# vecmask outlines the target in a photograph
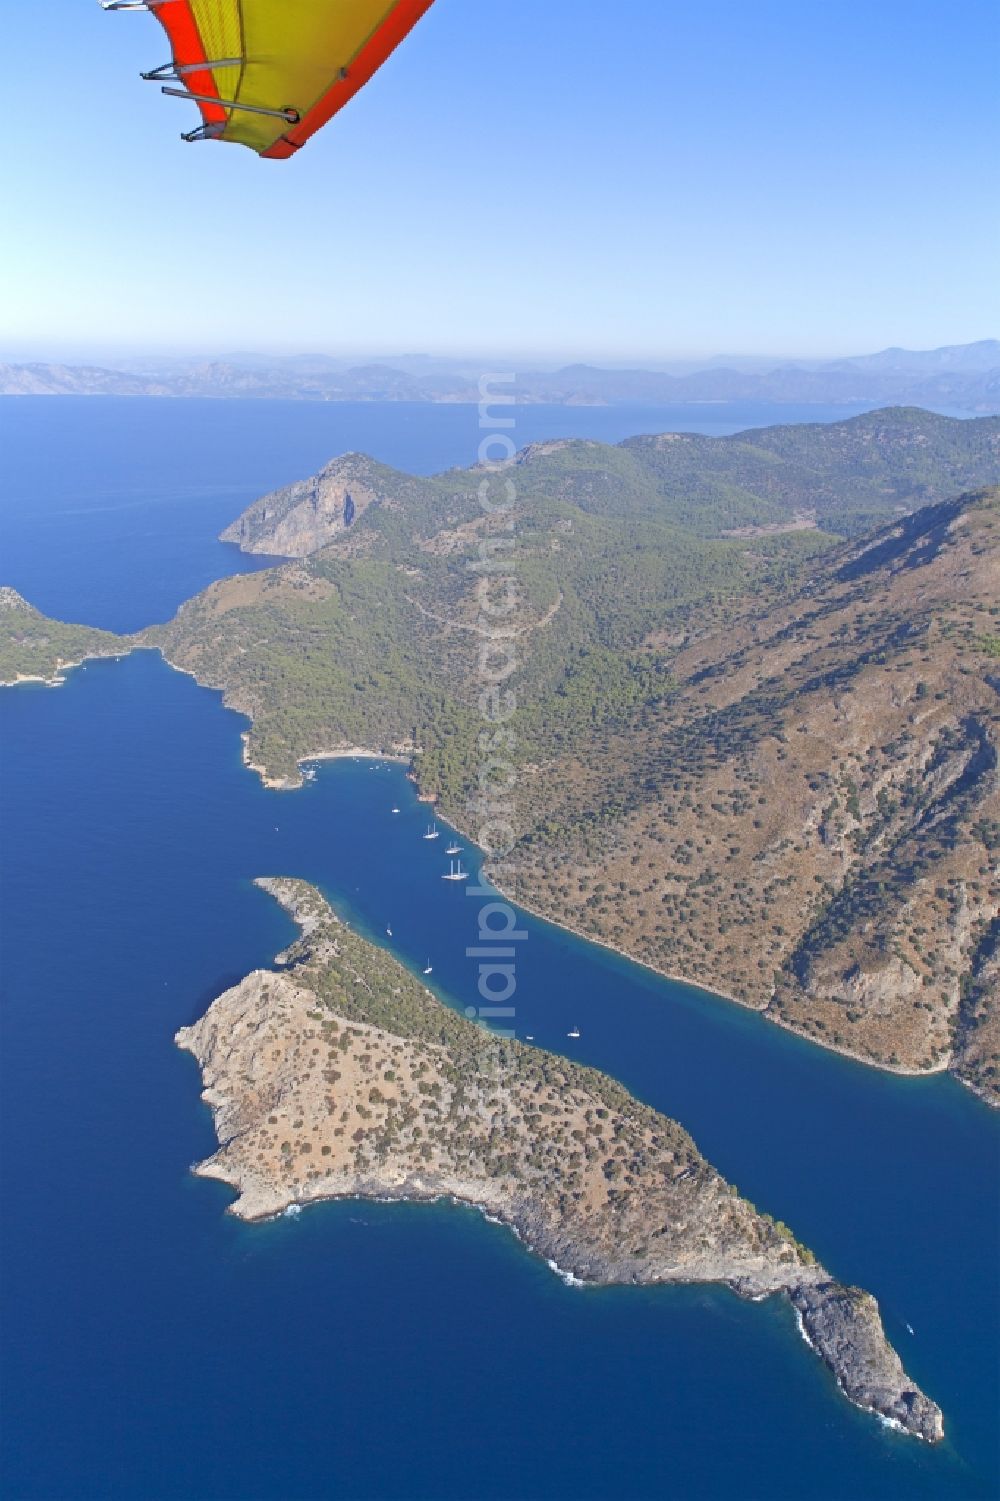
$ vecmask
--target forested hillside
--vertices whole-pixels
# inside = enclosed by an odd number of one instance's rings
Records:
[[[614,447],[585,439],[534,444],[518,453],[511,473],[521,505],[566,501],[582,511],[621,520],[668,522],[709,538],[744,529],[818,526],[850,537],[910,509],[996,480],[1000,467],[1000,416],[962,421],[915,409],[886,409],[839,422],[756,429],[723,438],[679,432],[629,439]],[[450,472],[427,479],[403,474],[360,454],[334,459],[318,475],[262,497],[221,535],[252,552],[303,557],[334,541],[346,549],[396,555],[402,545],[477,518],[481,469]]]
[[[88,657],[113,655],[130,648],[122,638],[108,631],[50,620],[33,607],[13,588],[0,585],[0,685],[10,685],[21,679],[38,679],[49,682],[59,682],[61,670]]]
[[[965,422],[895,411],[824,427],[769,430],[726,441],[673,436],[602,445],[556,442],[524,451],[510,467],[412,479],[355,454],[248,511],[237,527],[246,545],[268,551],[276,531],[309,555],[269,570],[219,581],[141,637],[251,717],[246,759],[272,781],[297,786],[303,757],[358,746],[410,757],[421,790],[464,830],[479,829],[484,761],[500,752],[510,782],[518,899],[664,971],[699,981],[822,1043],[887,1066],[920,1071],[950,1066],[986,1096],[1000,1098],[997,1032],[1000,626],[998,491],[968,489],[1000,475],[1000,421]],[[481,563],[500,556],[515,606],[504,624],[516,705],[488,752],[483,749]],[[87,645],[80,634],[45,622],[21,603],[6,614],[5,659],[21,665],[43,641],[51,661],[59,639]],[[509,512],[484,513],[477,489],[513,482],[517,500]],[[891,519],[849,541],[824,527],[854,531],[877,511]],[[94,652],[122,645],[90,632]]]
[[[901,497],[998,470],[995,427],[897,412],[824,429],[778,430],[725,450],[754,471],[756,525],[800,505],[807,457],[813,510],[857,522],[878,496],[896,519],[857,543],[815,528],[707,536],[735,517],[718,479],[685,451],[716,440],[644,439],[613,448],[562,442],[526,451],[507,472],[518,488],[510,573],[516,580],[516,711],[505,726],[504,751],[516,774],[518,896],[552,916],[666,971],[698,980],[821,1042],[888,1066],[922,1070],[952,1065],[987,1095],[997,1087],[995,999],[997,780],[997,497],[984,492],[906,512]],[[252,716],[247,757],[273,778],[295,784],[300,757],[353,744],[412,756],[420,787],[463,827],[474,829],[480,749],[476,560],[506,532],[506,519],[476,512],[465,473],[399,486],[352,456],[349,483],[367,487],[360,516],[304,561],[214,586],[148,639]],[[666,499],[672,486],[692,496],[687,509]],[[662,464],[657,494],[639,478]],[[766,498],[763,472],[782,473]]]

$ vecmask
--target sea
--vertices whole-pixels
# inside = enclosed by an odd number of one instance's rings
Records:
[[[0,693],[0,1485],[7,1501],[131,1498],[195,1501],[515,1501],[987,1498],[1000,1493],[997,1427],[1000,1332],[1000,1118],[952,1079],[892,1077],[824,1051],[703,990],[670,982],[525,913],[514,1000],[517,1035],[610,1072],[642,1099],[683,1122],[709,1159],[759,1207],[787,1222],[838,1278],[871,1289],[908,1371],[943,1408],[948,1438],[932,1449],[848,1405],[778,1299],[753,1305],[720,1288],[598,1289],[569,1286],[504,1230],[463,1207],[336,1202],[253,1226],[225,1214],[232,1191],[189,1173],[216,1145],[196,1063],[171,1040],[226,987],[273,957],[295,930],[253,877],[286,873],[316,882],[345,921],[422,972],[448,1005],[476,1005],[475,902],[441,876],[440,846],[421,839],[428,815],[400,766],[363,759],[323,763],[299,792],[268,791],[240,762],[242,718],[150,651],[79,667],[58,690],[30,683]],[[0,578],[50,614],[126,631],[164,617],[213,578],[258,565],[215,538],[248,500],[350,448],[423,473],[474,460],[480,433],[473,407],[53,398],[0,400]],[[516,441],[677,429],[721,432],[782,420],[831,420],[841,409],[517,409]]]

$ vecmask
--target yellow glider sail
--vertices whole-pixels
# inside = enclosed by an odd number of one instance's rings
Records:
[[[172,62],[142,76],[164,83],[164,92],[195,100],[202,114],[202,126],[186,135],[185,139],[219,139],[243,144],[271,159],[291,156],[359,91],[429,8],[433,0],[143,0],[110,0],[107,9],[149,9],[163,25],[171,44]]]

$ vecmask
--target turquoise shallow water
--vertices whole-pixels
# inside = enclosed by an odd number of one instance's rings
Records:
[[[223,988],[287,943],[292,925],[250,881],[256,874],[291,873],[315,880],[353,923],[418,969],[431,957],[441,994],[460,1007],[475,1001],[475,972],[463,952],[474,930],[475,904],[439,878],[441,849],[419,839],[427,816],[398,767],[330,763],[298,794],[269,793],[240,765],[239,717],[149,653],[79,669],[59,691],[29,685],[0,695],[0,910],[3,914],[0,1025],[0,1479],[6,1497],[308,1498],[317,1497],[983,1497],[997,1495],[998,1119],[951,1080],[896,1080],[823,1053],[723,1001],[657,977],[529,917],[515,996],[517,1031],[606,1069],[685,1124],[711,1159],[755,1201],[792,1225],[836,1274],[871,1288],[911,1372],[944,1408],[949,1442],[934,1451],[888,1431],[844,1402],[780,1304],[747,1305],[720,1289],[569,1289],[503,1231],[453,1207],[331,1205],[255,1228],[225,1217],[229,1191],[187,1173],[214,1145],[195,1065],[170,1039]],[[115,609],[138,611],[153,535],[120,544]],[[212,530],[196,526],[169,587],[206,562]],[[79,531],[103,555],[108,532]]]

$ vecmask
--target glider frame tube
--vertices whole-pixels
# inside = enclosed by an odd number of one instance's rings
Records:
[[[293,126],[301,121],[301,113],[293,107],[277,109],[256,105],[245,104],[208,95],[194,93],[184,89],[176,89],[162,85],[161,92],[166,95],[198,103],[212,104],[228,110],[236,110],[281,119]]]
[[[189,74],[202,71],[244,66],[245,58],[228,58],[219,60],[184,64],[177,64],[172,61],[147,72],[140,73],[140,78],[146,81],[162,82],[166,80],[180,81]]]

